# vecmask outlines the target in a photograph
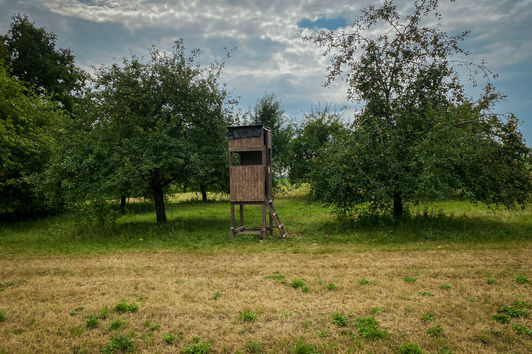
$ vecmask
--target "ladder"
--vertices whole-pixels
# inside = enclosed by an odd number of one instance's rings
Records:
[[[283,223],[281,222],[278,214],[275,209],[273,204],[273,200],[268,200],[266,197],[265,202],[269,210],[270,215],[273,219],[275,222],[276,226],[278,229],[281,239],[285,240],[287,236],[287,232],[285,231]]]

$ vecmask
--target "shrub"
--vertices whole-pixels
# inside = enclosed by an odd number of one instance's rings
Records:
[[[373,316],[371,317],[363,318],[359,318],[355,319],[355,322],[358,327],[358,332],[363,338],[372,339],[379,339],[384,337],[389,333],[385,330],[380,328],[377,322]]]
[[[251,311],[247,311],[247,312],[240,313],[239,316],[240,320],[244,321],[245,322],[250,322],[250,323],[254,322],[257,318],[258,317],[255,313]]]
[[[398,346],[398,353],[403,354],[421,354],[423,353],[421,349],[417,343],[412,342],[410,343],[403,344]]]

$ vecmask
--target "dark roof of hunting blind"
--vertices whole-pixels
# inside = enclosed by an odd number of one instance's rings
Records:
[[[247,126],[236,126],[228,127],[227,135],[228,139],[234,139],[251,138],[260,136],[263,129],[269,130],[268,128],[262,125],[251,125]]]

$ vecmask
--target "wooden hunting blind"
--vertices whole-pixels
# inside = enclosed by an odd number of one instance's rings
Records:
[[[241,126],[229,127],[227,134],[229,141],[230,196],[231,208],[231,240],[235,234],[251,233],[262,234],[262,240],[266,239],[266,229],[272,234],[274,220],[282,239],[287,235],[275,209],[273,205],[272,180],[272,134],[270,130],[261,125],[254,125],[250,126]],[[244,227],[244,204],[255,204],[262,205],[262,226],[248,228]],[[235,228],[234,208],[237,203],[239,207],[239,227]],[[266,225],[266,209],[268,209],[269,217],[269,226]]]

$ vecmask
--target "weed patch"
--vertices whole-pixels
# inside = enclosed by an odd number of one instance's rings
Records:
[[[308,286],[302,286],[301,291],[304,293],[308,293],[310,290]]]
[[[336,313],[332,314],[332,323],[336,324],[336,325],[341,327],[345,327],[349,324],[349,320],[348,319],[344,317],[343,313]]]
[[[356,318],[355,323],[358,328],[358,332],[363,338],[377,340],[385,337],[389,333],[385,330],[380,328],[377,322],[373,316],[372,317],[362,318]]]
[[[427,333],[429,336],[436,337],[436,338],[442,336],[443,332],[443,328],[438,326],[436,326],[428,329]]]
[[[94,328],[98,326],[98,319],[95,315],[91,314],[90,314],[88,315],[87,316],[86,327],[89,328]]]
[[[520,309],[513,306],[501,306],[498,311],[499,313],[503,313],[509,316],[510,317],[516,318],[523,317],[529,317],[529,312],[525,310]]]
[[[451,286],[448,284],[441,284],[440,287],[440,289],[445,290],[451,289]]]
[[[213,300],[216,300],[222,297],[222,295],[220,291],[217,291],[214,293]]]
[[[525,335],[530,336],[532,336],[532,331],[527,327],[523,325],[515,325],[514,324],[513,329],[516,333]]]
[[[258,342],[250,341],[245,344],[245,348],[248,353],[258,354],[263,352],[263,346],[261,342]]]
[[[109,315],[109,311],[107,307],[107,305],[102,311],[100,314],[100,318],[103,319],[107,319]]]
[[[423,352],[418,344],[413,342],[404,344],[398,346],[397,352],[400,354],[422,354]]]
[[[361,285],[368,285],[372,283],[368,280],[364,278],[363,278],[359,280],[358,279],[358,283]]]
[[[4,320],[6,316],[4,312],[2,311],[0,311],[0,322],[4,321]]]
[[[117,304],[115,305],[114,310],[117,312],[132,312],[132,313],[137,311],[139,307],[138,306],[138,305],[134,303],[128,304],[126,300],[125,299],[121,299],[121,301]]]
[[[305,285],[304,280],[305,279],[293,279],[290,285],[294,288],[298,288],[303,286]]]
[[[258,317],[255,313],[251,311],[247,311],[239,314],[239,318],[241,321],[248,322],[252,323],[255,322]]]
[[[320,354],[320,353],[314,346],[310,344],[306,344],[302,338],[300,338],[296,344],[296,345],[291,351],[291,353],[296,354]]]
[[[118,318],[111,322],[111,324],[107,327],[105,328],[108,330],[119,330],[126,326],[127,326],[127,322],[125,322]]]
[[[514,278],[514,282],[518,283],[519,284],[528,284],[530,283],[530,279],[525,275],[523,274],[519,274]]]
[[[108,354],[121,351],[125,351],[129,352],[134,350],[134,342],[132,339],[133,333],[131,333],[127,335],[121,335],[116,337],[112,337],[110,342],[102,348],[101,353]]]
[[[499,323],[504,324],[505,324],[509,323],[510,319],[510,318],[508,315],[504,314],[496,314],[492,316],[492,319]]]
[[[174,334],[167,332],[161,335],[161,336],[164,341],[168,344],[171,344],[175,342],[176,336]]]
[[[407,277],[403,277],[403,280],[406,282],[411,283],[416,282],[417,278],[409,276],[405,276]]]
[[[329,283],[327,286],[327,290],[332,291],[337,289],[337,287],[335,283],[333,282]]]
[[[433,293],[429,291],[424,291],[419,294],[424,297],[427,296],[433,296]]]
[[[273,280],[277,283],[282,283],[282,284],[286,283],[286,279],[285,276],[276,271],[277,272],[272,273],[271,275],[265,276],[265,279],[269,279]]]
[[[421,319],[427,322],[434,322],[435,320],[435,316],[431,313],[424,313],[423,315],[422,313]]]
[[[184,354],[204,354],[209,353],[210,349],[213,346],[209,343],[204,343],[200,341],[197,337],[195,343],[188,346],[183,349]]]

